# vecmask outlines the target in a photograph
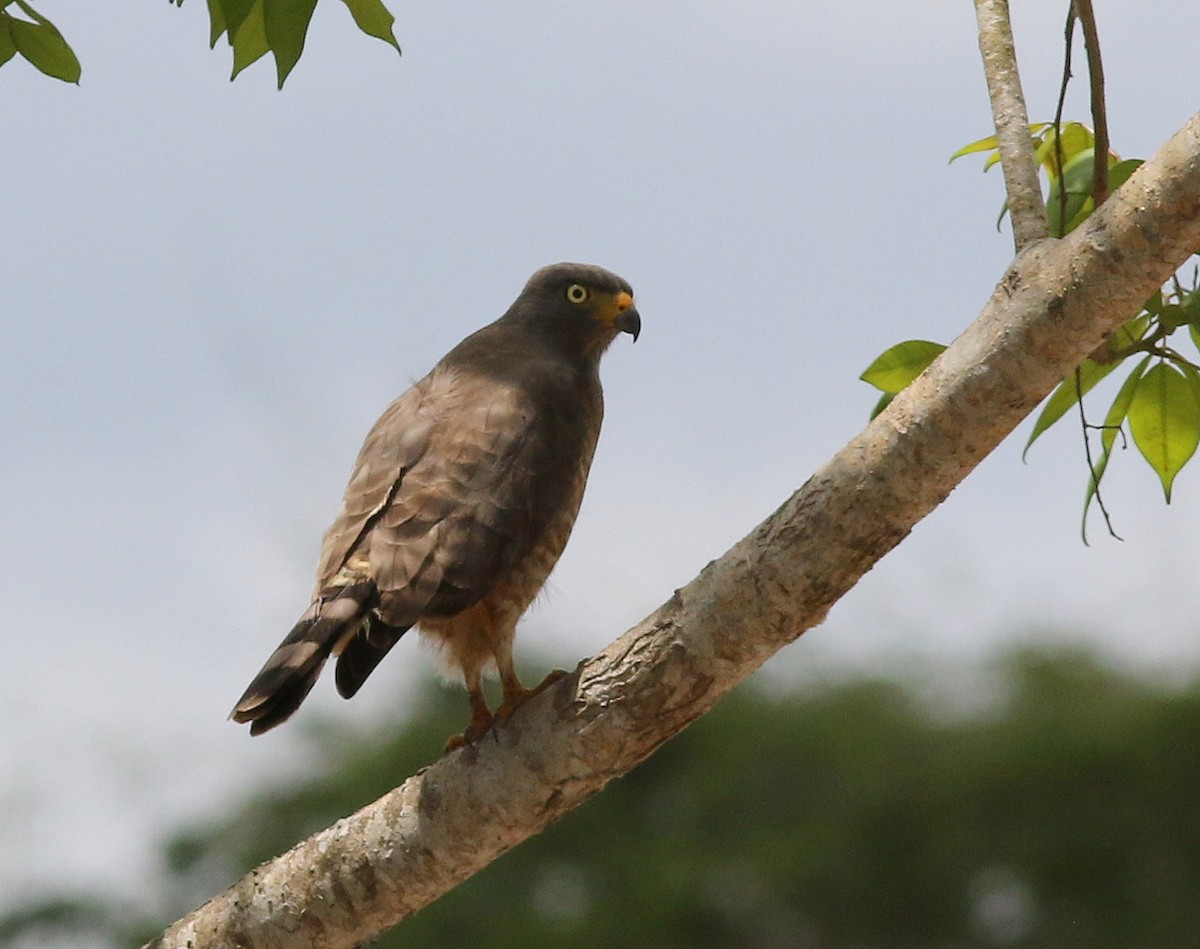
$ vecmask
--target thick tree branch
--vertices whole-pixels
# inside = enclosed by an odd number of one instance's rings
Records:
[[[823,619],[832,604],[939,503],[1081,359],[1137,309],[1200,244],[1200,114],[1179,132],[1085,223],[1061,241],[1038,243],[1018,256],[977,319],[925,373],[771,516],[640,624],[521,710],[495,735],[439,760],[384,797],[252,872],[224,893],[179,922],[150,946],[177,949],[330,949],[353,946],[405,918],[631,769],[779,650]]]
[[[1035,242],[1049,237],[1049,227],[1038,175],[1038,168],[1029,127],[1029,121],[1018,70],[1007,0],[975,0],[980,49],[991,103],[1015,244],[1018,253]]]

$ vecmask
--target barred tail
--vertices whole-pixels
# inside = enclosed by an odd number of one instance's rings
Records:
[[[357,692],[367,678],[390,649],[410,627],[406,626],[392,626],[385,623],[376,615],[371,615],[367,624],[346,642],[338,657],[335,672],[336,689],[342,697],[349,699]]]
[[[301,704],[315,683],[325,662],[336,648],[355,632],[368,612],[375,593],[374,583],[364,582],[339,589],[330,599],[317,599],[272,654],[241,697],[229,716],[237,723],[250,723],[250,735],[258,735],[285,721]]]

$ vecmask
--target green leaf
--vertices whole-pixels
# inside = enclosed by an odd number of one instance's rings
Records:
[[[307,31],[318,0],[262,0],[264,25],[267,41],[274,55],[277,69],[278,88],[282,89],[287,78],[302,54]]]
[[[1005,216],[1009,211],[1007,200],[1005,200],[1002,204],[1001,208],[995,223],[996,229],[998,233],[1000,230]]]
[[[1141,312],[1137,316],[1114,331],[1103,346],[1096,349],[1089,358],[1100,364],[1107,364],[1120,361],[1132,355],[1143,339],[1151,324],[1152,317],[1149,312]],[[1102,358],[1103,353],[1107,353],[1107,358]]]
[[[1159,316],[1160,323],[1168,333],[1173,332],[1181,326],[1190,323],[1190,314],[1183,306],[1176,304],[1166,304],[1161,309]]]
[[[1095,466],[1094,473],[1089,473],[1088,483],[1083,510],[1081,532],[1084,543],[1087,544],[1086,527],[1088,514],[1091,502],[1095,497],[1101,480],[1106,470],[1117,435],[1127,416],[1138,386],[1152,357],[1146,356],[1138,363],[1122,385],[1106,415],[1101,438],[1102,454]]]
[[[1077,154],[1065,163],[1062,179],[1053,179],[1047,199],[1047,210],[1051,233],[1056,236],[1062,236],[1074,229],[1092,209],[1091,195],[1094,171],[1094,150],[1088,149]],[[1067,192],[1065,219],[1060,196],[1064,184]]]
[[[1184,293],[1180,302],[1182,306],[1188,314],[1188,322],[1194,326],[1200,323],[1200,291],[1193,289]]]
[[[1144,162],[1140,159],[1128,159],[1110,165],[1108,176],[1108,188],[1110,194],[1120,188]]]
[[[878,416],[891,402],[895,397],[895,393],[883,393],[871,411],[870,418],[872,420]]]
[[[1200,442],[1200,381],[1161,361],[1145,374],[1138,385],[1128,412],[1131,435],[1140,452],[1159,476],[1167,503],[1171,498],[1171,489],[1174,478],[1192,456]]]
[[[15,49],[36,68],[45,74],[66,82],[78,83],[81,75],[81,66],[74,52],[54,25],[47,19],[39,14],[24,0],[14,1],[33,22],[7,16],[10,36]]]
[[[255,0],[251,10],[236,31],[231,31],[231,40],[234,52],[234,62],[231,81],[243,70],[270,51],[263,23],[263,0]]]
[[[1115,442],[1120,426],[1124,424],[1138,386],[1152,357],[1147,354],[1134,368],[1120,388],[1106,415],[1101,440],[1103,451],[1109,452]]]
[[[1078,122],[1071,122],[1061,125],[1061,136],[1056,136],[1055,130],[1052,124],[1048,124],[1036,151],[1037,159],[1047,173],[1053,183],[1059,176],[1058,149],[1055,144],[1057,137],[1061,142],[1062,157],[1064,168],[1085,151],[1094,151],[1094,136],[1090,129]]]
[[[1189,334],[1193,344],[1200,351],[1200,329],[1194,323],[1189,325]]]
[[[981,152],[994,150],[998,148],[998,139],[996,135],[993,135],[977,140],[961,148],[952,154],[949,160],[951,162],[967,155]]]
[[[1095,154],[1093,148],[1086,148],[1078,152],[1066,161],[1064,174],[1061,180],[1052,176],[1047,203],[1047,211],[1052,234],[1061,235],[1073,231],[1094,209],[1093,191]],[[1118,162],[1110,158],[1108,184],[1108,193],[1113,193],[1127,180],[1142,162],[1135,159]],[[1060,192],[1064,182],[1067,190],[1066,227],[1062,229],[1062,212]]]
[[[223,6],[221,0],[207,0],[208,11],[210,18],[210,49],[214,47],[221,36],[226,33],[228,27]]]
[[[998,150],[998,141],[997,136],[991,135],[964,146],[954,153],[949,160],[951,162],[966,155],[988,151]],[[1029,126],[1031,135],[1036,138],[1048,125],[1048,123],[1033,123]],[[985,171],[1000,160],[998,153],[989,158],[984,167]]]
[[[7,13],[0,12],[0,66],[6,63],[15,55],[17,50],[10,31],[9,22],[10,18]]]
[[[261,0],[216,0],[220,5],[222,16],[222,22],[227,32],[230,45],[235,45],[235,37],[245,21],[249,18],[254,7],[261,4]],[[210,20],[212,20],[211,6],[212,0],[210,0]],[[217,23],[213,22],[213,30]]]
[[[947,348],[939,343],[922,340],[909,340],[892,346],[875,359],[859,378],[886,393],[895,394],[901,391]]]
[[[369,35],[383,40],[391,45],[399,52],[399,47],[393,32],[394,17],[381,0],[343,0],[361,31]]]
[[[1151,316],[1155,316],[1160,312],[1164,302],[1161,289],[1155,291],[1144,303],[1142,309]]]
[[[1023,459],[1037,438],[1064,415],[1072,407],[1078,403],[1080,395],[1085,394],[1120,364],[1120,360],[1102,364],[1086,359],[1079,365],[1078,385],[1075,372],[1068,375],[1051,394],[1037,420],[1023,451]]]
[[[1138,344],[1144,337],[1151,323],[1151,315],[1145,311],[1124,324],[1115,331],[1110,338],[1110,347],[1127,350]]]
[[[1094,192],[1094,152],[1085,151],[1078,156],[1079,167],[1075,172],[1069,164],[1067,169],[1068,175],[1077,174],[1080,179],[1069,183],[1068,212],[1068,221],[1066,229],[1068,233],[1081,224],[1095,209]],[[1142,160],[1132,159],[1117,163],[1110,156],[1107,186],[1110,195],[1123,185],[1137,168],[1142,164]],[[1051,214],[1051,227],[1055,226],[1054,215]]]

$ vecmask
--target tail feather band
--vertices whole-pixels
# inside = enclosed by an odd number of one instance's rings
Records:
[[[272,654],[232,710],[230,717],[238,723],[250,723],[252,735],[260,734],[283,722],[294,713],[312,688],[329,656],[354,634],[371,608],[375,595],[375,585],[369,581],[340,588],[330,597],[317,599]]]

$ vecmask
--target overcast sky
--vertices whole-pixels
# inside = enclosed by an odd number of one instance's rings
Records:
[[[252,741],[224,715],[306,603],[321,534],[334,514],[360,440],[383,407],[463,335],[501,314],[536,267],[562,259],[602,263],[633,283],[644,324],[641,341],[618,340],[604,361],[608,416],[580,520],[546,598],[527,617],[517,654],[570,665],[622,633],[768,514],[863,425],[875,397],[856,377],[883,348],[905,337],[951,340],[978,313],[1011,255],[1010,235],[992,227],[1002,199],[999,172],[982,176],[978,157],[946,165],[954,149],[991,131],[969,2],[905,2],[393,4],[403,56],[357,33],[342,4],[320,4],[303,58],[281,94],[266,60],[229,84],[229,50],[208,51],[206,5],[41,3],[84,61],[79,88],[46,79],[18,60],[1,69],[3,190],[0,200],[0,531],[6,670],[0,700],[0,893],[14,899],[48,883],[130,886],[153,866],[154,844],[164,829],[212,815],[239,792],[295,770],[304,746],[302,725]],[[985,655],[1013,636],[1082,636],[1124,660],[1162,669],[1196,667],[1199,591],[1191,567],[1200,557],[1200,465],[1183,472],[1167,509],[1152,473],[1130,452],[1113,462],[1106,496],[1125,541],[1077,538],[1085,476],[1078,432],[1053,430],[1021,464],[1026,425],[806,636],[766,670],[786,680],[814,668],[913,666]],[[1125,157],[1147,157],[1198,108],[1191,34],[1191,4],[1117,2],[1099,8],[1114,146]],[[365,722],[396,708],[437,663],[412,637],[399,645],[355,703],[341,703],[323,680],[301,714]],[[1033,119],[1053,116],[1065,2],[1015,2],[1019,50]],[[1067,115],[1087,118],[1083,81],[1076,81]]]

